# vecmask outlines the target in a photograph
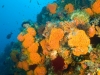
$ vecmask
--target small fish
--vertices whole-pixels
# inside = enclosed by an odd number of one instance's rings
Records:
[[[4,5],[2,5],[2,8],[4,8]]]
[[[30,2],[31,4],[32,0],[30,0]]]
[[[37,4],[40,5],[38,1],[37,0]]]
[[[10,33],[5,37],[8,39],[10,39],[13,33],[12,32]]]

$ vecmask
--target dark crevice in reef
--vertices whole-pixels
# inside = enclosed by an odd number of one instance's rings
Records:
[[[91,44],[94,46],[92,47],[96,47],[97,44],[100,44],[100,37],[99,37],[95,35],[94,37],[90,38],[91,42]]]

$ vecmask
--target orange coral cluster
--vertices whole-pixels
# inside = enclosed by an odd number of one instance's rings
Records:
[[[50,37],[49,38],[48,43],[53,50],[54,48],[54,50],[59,48],[60,46],[59,47],[59,42],[60,42],[64,35],[64,31],[62,29],[58,28],[53,28],[51,31]]]
[[[87,47],[81,46],[83,47],[78,47],[74,48],[73,52],[72,53],[77,56],[84,55],[88,52],[88,47]]]
[[[94,56],[92,52],[92,47],[90,50],[90,41],[89,37],[93,37],[96,33],[97,34],[99,35],[100,27],[95,26],[97,31],[95,31],[95,29],[92,25],[89,29],[87,35],[86,34],[84,30],[86,25],[86,31],[88,27],[88,23],[92,23],[88,20],[91,19],[90,15],[91,16],[94,17],[96,13],[97,14],[100,14],[100,0],[96,0],[92,6],[92,8],[88,8],[84,9],[86,12],[79,10],[75,11],[71,16],[71,21],[65,21],[68,20],[67,16],[64,16],[66,12],[68,16],[74,11],[74,7],[71,3],[67,3],[64,8],[64,10],[65,12],[63,12],[62,6],[57,9],[57,5],[56,3],[50,4],[48,4],[47,8],[51,14],[55,14],[54,16],[48,17],[52,22],[47,22],[47,24],[43,26],[41,34],[43,35],[39,36],[36,36],[36,32],[35,29],[28,24],[24,24],[24,26],[26,29],[18,35],[17,39],[21,42],[21,52],[19,56],[21,56],[19,61],[16,56],[18,53],[16,50],[12,51],[10,55],[11,55],[12,60],[17,63],[17,68],[20,68],[26,71],[27,75],[46,75],[48,69],[48,72],[49,70],[48,74],[52,74],[50,72],[51,70],[54,74],[55,75],[55,73],[61,73],[58,71],[62,71],[61,72],[65,69],[69,68],[69,71],[65,74],[67,75],[68,73],[71,75],[76,72],[75,71],[73,68],[73,66],[77,67],[79,66],[80,68],[80,73],[79,75],[84,75],[85,73],[86,66],[84,65],[84,61],[81,65],[82,65],[81,68],[79,63],[82,59],[81,60],[81,55],[84,55],[88,52],[90,52],[90,54],[89,55],[87,54],[86,56],[90,56],[89,59],[93,61],[94,63],[97,58],[96,53]],[[47,68],[43,65],[45,64],[49,65],[50,63],[52,67],[45,69]],[[60,13],[56,12],[56,10],[58,11],[58,9],[62,11],[59,12]],[[61,20],[60,16],[63,17],[62,22],[59,20]],[[63,5],[58,2],[58,5]],[[34,27],[38,29],[37,30],[42,28],[40,28]],[[55,21],[56,19],[56,23],[52,21]],[[40,49],[41,49],[41,51],[37,51]],[[98,75],[100,74],[98,70]],[[76,59],[79,58],[80,60]],[[77,64],[74,63],[78,62],[77,63]],[[31,69],[34,68],[34,70]],[[53,72],[52,70],[53,70],[55,71]],[[58,17],[57,15],[58,13]],[[42,50],[41,48],[42,46]],[[73,65],[71,66],[69,65]],[[53,20],[52,19],[53,17]],[[76,56],[73,56],[74,55]],[[85,56],[82,56],[83,57]],[[53,66],[53,69],[52,68]]]
[[[83,9],[91,16],[93,16],[94,13],[93,12],[91,8],[85,8],[87,9]]]
[[[36,32],[34,28],[30,27],[27,29],[27,31],[30,35],[35,36],[36,34]]]
[[[34,75],[33,71],[31,70],[27,72],[27,75]]]
[[[35,70],[34,71],[34,75],[46,75],[47,72],[45,67],[43,66],[37,66]]]
[[[88,51],[88,47],[90,43],[90,40],[86,34],[83,30],[76,30],[76,31],[69,34],[69,38],[68,43],[69,46],[74,48],[73,53],[74,55],[79,56],[87,53]]]
[[[93,12],[97,14],[100,14],[100,0],[97,0],[93,3],[92,8]]]
[[[88,29],[88,33],[89,37],[93,37],[96,33],[96,31],[94,25],[90,26],[90,28]]]
[[[24,37],[22,33],[20,33],[17,38],[20,42],[24,41]]]
[[[40,63],[41,59],[40,55],[37,53],[31,53],[30,52],[29,57],[27,61],[29,64],[29,65],[38,64]]]
[[[64,9],[68,14],[73,12],[74,11],[74,7],[70,2],[68,5],[67,3]]]
[[[47,50],[46,45],[47,44],[45,39],[43,39],[40,43],[42,47],[43,50]]]
[[[41,60],[41,56],[37,53],[39,44],[38,43],[34,43],[31,45],[30,46],[27,50],[28,52],[28,57],[27,61],[29,65],[38,64],[39,64]]]
[[[28,52],[33,53],[38,51],[38,48],[39,44],[37,43],[32,43],[34,44],[30,45],[28,49],[27,48]]]
[[[28,48],[31,44],[32,46],[32,44],[34,41],[34,37],[28,33],[24,35],[25,40],[23,41],[22,45],[24,48]]]
[[[19,61],[17,67],[25,70],[26,71],[30,70],[29,69],[29,66],[27,62],[28,61],[21,61],[23,62]]]
[[[50,46],[48,44],[46,39],[43,39],[40,43],[41,46],[43,50],[43,54],[46,55],[50,54],[49,53],[48,50],[50,50]]]
[[[41,58],[39,54],[37,53],[39,44],[37,43],[39,42],[35,42],[35,40],[36,32],[34,28],[30,27],[29,26],[26,30],[27,33],[22,36],[22,34],[19,34],[18,39],[21,40],[23,36],[24,40],[22,41],[22,45],[24,49],[25,50],[21,49],[23,50],[22,53],[22,54],[27,55],[28,58],[25,60],[27,61],[29,65],[38,64],[39,64],[39,63],[41,60]]]
[[[52,4],[48,4],[48,6],[47,7],[51,14],[55,14],[56,13],[57,5],[56,3]]]
[[[31,44],[32,46],[32,44],[34,41],[34,37],[32,37],[36,35],[36,32],[34,28],[30,27],[27,29],[27,34],[24,35],[24,39],[23,44],[22,42],[23,47],[28,48]]]

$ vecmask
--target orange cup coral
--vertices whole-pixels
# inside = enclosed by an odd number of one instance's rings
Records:
[[[51,31],[50,37],[49,38],[48,43],[52,49],[58,49],[59,47],[59,41],[62,39],[64,35],[64,31],[62,29],[58,28],[53,28]]]
[[[47,71],[45,67],[43,66],[37,66],[35,70],[34,71],[34,75],[46,75]]]
[[[50,49],[46,40],[44,38],[41,42],[40,40],[40,44],[43,50],[43,54],[46,55],[50,54],[49,53],[48,50],[50,50]]]
[[[73,12],[74,11],[74,7],[70,2],[68,5],[67,3],[64,9],[68,14]]]
[[[17,37],[17,38],[21,43],[24,39],[24,37],[22,33],[20,33]]]
[[[47,8],[50,12],[51,14],[55,14],[56,13],[57,5],[56,3],[52,4],[48,4]]]
[[[17,68],[21,68],[22,69],[23,68],[22,63],[20,60],[17,65]]]
[[[30,35],[35,36],[36,34],[36,32],[34,28],[30,27],[27,29],[27,31]]]
[[[28,52],[32,53],[33,51],[33,53],[38,51],[38,48],[39,44],[37,43],[32,43],[34,44],[30,45],[28,49],[27,48]]]
[[[99,14],[100,14],[100,0],[96,0],[92,6],[92,9],[94,13]]]
[[[96,31],[94,25],[93,25],[89,28],[88,33],[89,37],[93,37],[96,33]]]
[[[27,62],[28,61],[21,61],[23,62],[18,62],[18,63],[17,67],[25,70],[25,71],[29,70],[29,66]]]
[[[31,70],[27,72],[27,75],[34,75],[32,70]]]
[[[91,8],[85,8],[87,9],[83,9],[91,16],[93,16],[94,13],[93,12]]]
[[[34,43],[34,38],[28,33],[24,35],[25,39],[22,44],[23,47],[26,48],[28,48],[31,44],[32,46],[33,41]]]
[[[41,45],[43,50],[47,50],[46,45],[46,40],[44,39],[40,42],[40,46]]]
[[[27,61],[29,64],[29,65],[38,64],[40,63],[41,59],[40,55],[37,53],[31,53],[30,52],[29,57]]]

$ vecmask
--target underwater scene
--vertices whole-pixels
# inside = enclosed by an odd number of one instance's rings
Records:
[[[0,54],[0,75],[100,75],[100,0],[54,0],[56,1],[51,0],[51,2],[44,3],[44,7],[40,5],[43,3],[38,2],[42,0],[28,0],[30,4],[31,3],[35,1],[38,6],[40,6],[40,7],[36,8],[37,10],[32,11],[37,13],[32,15],[37,17],[35,19],[33,22],[33,18],[29,18],[28,14],[29,16],[31,11],[27,12],[27,16],[28,18],[24,20],[19,22],[20,21],[15,18],[17,18],[21,19],[20,16],[16,16],[16,14],[14,18],[18,21],[15,22],[19,25],[15,26],[15,27],[19,26],[19,29],[15,29],[18,31],[12,31],[6,35],[6,39],[9,40],[13,38],[14,32],[16,32],[16,37],[10,42],[6,45],[5,44],[4,52]],[[2,5],[2,9],[6,8],[6,5]],[[12,20],[14,20],[10,18],[11,15],[7,16],[5,17],[8,17]],[[41,6],[41,11],[38,11],[38,10]],[[36,6],[32,7],[34,10]],[[0,32],[1,34],[3,31]],[[15,38],[16,41],[14,41]]]

